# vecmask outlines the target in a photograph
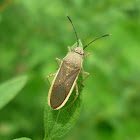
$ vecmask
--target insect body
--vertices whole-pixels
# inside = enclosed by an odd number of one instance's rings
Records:
[[[89,74],[90,73],[81,71],[83,59],[87,57],[89,54],[90,53],[85,54],[84,51],[84,49],[90,44],[96,40],[102,37],[109,36],[109,34],[102,36],[94,40],[84,47],[85,48],[80,47],[79,46],[79,42],[76,31],[72,22],[68,15],[67,16],[71,23],[74,29],[76,35],[77,41],[77,47],[72,50],[71,47],[68,47],[68,51],[69,51],[68,55],[62,60],[56,58],[56,62],[61,62],[61,65],[56,74],[53,74],[47,77],[48,82],[50,83],[48,79],[49,78],[53,76],[55,76],[55,77],[51,85],[48,96],[48,103],[50,107],[54,110],[57,110],[63,107],[68,100],[75,86],[76,88],[76,95],[74,100],[70,106],[73,104],[78,96],[78,88],[77,81],[79,73],[81,73],[87,75],[81,82],[81,85],[83,81],[88,78]]]

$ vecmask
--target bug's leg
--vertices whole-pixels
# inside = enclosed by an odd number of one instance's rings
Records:
[[[89,53],[85,54],[82,58],[84,59],[91,54]]]
[[[51,77],[56,75],[56,73],[52,74],[48,76],[47,75],[47,80],[50,86],[51,86],[50,81],[49,83],[49,78],[51,78]]]
[[[76,86],[76,95],[72,103],[70,104],[68,108],[68,109],[70,115],[70,109],[73,104],[76,100],[79,94],[78,90],[78,86],[76,82],[75,88]]]
[[[81,82],[81,84],[84,88],[83,81],[84,81],[89,77],[90,73],[82,71],[80,73],[87,75]]]
[[[69,46],[68,47],[68,51],[71,52],[72,52],[72,48]]]
[[[56,63],[57,63],[59,69],[59,66],[58,61],[62,63],[62,60],[58,58],[55,58]]]

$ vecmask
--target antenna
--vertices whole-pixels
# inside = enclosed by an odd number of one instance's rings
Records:
[[[92,43],[97,40],[103,37],[110,36],[111,36],[111,34],[107,34],[102,36],[101,36],[93,40],[83,48],[83,50]]]
[[[79,40],[77,34],[77,33],[73,24],[72,21],[68,15],[66,15],[69,20],[70,21],[72,25],[76,36],[77,42],[77,48],[79,45]]]

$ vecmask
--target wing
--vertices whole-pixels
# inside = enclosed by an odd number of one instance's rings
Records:
[[[78,68],[71,68],[67,66],[69,65],[65,65],[65,63],[63,62],[59,71],[54,82],[52,89],[50,100],[50,105],[53,109],[57,109],[61,104],[63,106],[65,104],[69,97],[73,89],[79,73],[80,71],[80,69]]]

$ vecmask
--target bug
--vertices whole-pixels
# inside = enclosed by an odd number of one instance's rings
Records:
[[[65,105],[69,98],[74,88],[75,86],[76,88],[76,95],[73,101],[70,106],[73,104],[78,96],[78,88],[77,81],[79,73],[85,74],[87,76],[81,81],[81,85],[85,79],[86,80],[89,77],[90,73],[82,71],[81,71],[83,60],[84,59],[91,54],[87,53],[87,54],[84,53],[84,49],[96,40],[103,37],[110,36],[110,34],[107,34],[97,38],[93,40],[83,48],[79,46],[79,40],[77,34],[77,33],[70,17],[67,14],[67,17],[72,25],[73,28],[76,36],[77,42],[77,47],[72,50],[72,49],[69,45],[68,48],[69,53],[61,60],[57,58],[55,59],[58,66],[59,66],[58,62],[61,62],[61,64],[58,70],[55,74],[50,74],[52,75],[47,76],[47,80],[50,86],[50,89],[48,95],[48,103],[52,110],[58,110],[60,109]],[[55,76],[52,83],[50,85],[49,78],[53,76]]]

